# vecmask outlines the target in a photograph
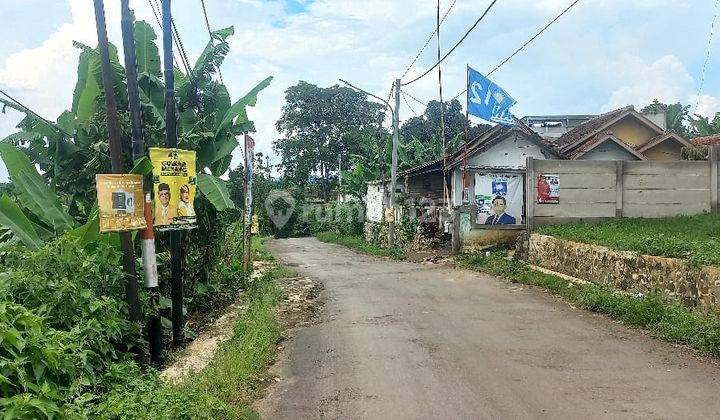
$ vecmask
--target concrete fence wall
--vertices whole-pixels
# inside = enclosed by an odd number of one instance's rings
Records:
[[[609,218],[623,217],[636,218],[651,218],[698,214],[718,211],[718,149],[712,149],[708,161],[672,161],[668,162],[646,161],[595,161],[539,160],[528,158],[527,164],[526,201],[529,228],[550,223],[564,223],[582,221],[596,221]],[[537,179],[540,174],[559,175],[559,204],[537,204]]]

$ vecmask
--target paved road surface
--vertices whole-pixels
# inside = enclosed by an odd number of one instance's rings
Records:
[[[539,290],[508,284],[493,277],[463,270],[389,261],[359,254],[342,247],[307,238],[272,241],[269,248],[284,263],[295,267],[298,272],[324,282],[326,302],[320,324],[297,330],[275,368],[282,379],[258,406],[264,419],[342,419],[615,418],[720,418],[720,368],[696,358],[689,351],[664,343],[603,317],[576,309]]]

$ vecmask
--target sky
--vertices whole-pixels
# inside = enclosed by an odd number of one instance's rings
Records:
[[[720,33],[712,40],[705,81],[701,81],[716,0],[582,0],[569,12],[491,77],[519,102],[512,109],[516,116],[544,114],[595,114],[631,104],[638,109],[657,98],[665,102],[681,102],[692,105],[692,111],[709,117],[720,109]],[[248,112],[256,124],[256,151],[272,154],[271,164],[280,161],[272,152],[272,142],[280,137],[274,126],[281,113],[286,89],[301,80],[324,87],[333,86],[341,78],[385,98],[393,80],[401,76],[435,28],[436,0],[205,0],[212,28],[234,26],[235,34],[230,40],[231,50],[221,70],[232,97],[235,101],[268,75],[275,76],[271,86],[259,94],[258,104]],[[71,105],[79,52],[72,44],[73,39],[94,46],[97,40],[91,0],[3,0],[0,5],[0,87],[40,114],[52,120]],[[464,89],[466,64],[485,74],[570,4],[573,0],[498,0],[489,14],[442,65],[444,98],[453,97]],[[199,0],[173,0],[173,15],[189,57],[193,63],[209,40]],[[457,0],[441,28],[441,46],[446,52],[480,16],[491,0]],[[403,89],[423,102],[438,98],[438,73],[434,71]],[[105,1],[110,41],[120,45],[120,1]],[[432,41],[403,80],[411,80],[436,63],[436,40]],[[160,33],[149,5],[152,0],[129,0],[138,20],[147,20]],[[0,139],[12,133],[22,115],[10,109],[0,116]],[[401,101],[400,121],[424,112],[423,106],[415,101]],[[7,181],[7,171],[0,161],[0,181]],[[441,0],[443,14],[454,0]],[[234,164],[242,157],[236,149]]]

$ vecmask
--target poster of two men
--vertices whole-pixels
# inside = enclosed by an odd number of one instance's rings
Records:
[[[150,158],[153,165],[153,186],[155,198],[154,209],[154,225],[158,230],[189,229],[196,226],[196,217],[193,204],[196,192],[196,171],[195,152],[177,149],[149,148]]]

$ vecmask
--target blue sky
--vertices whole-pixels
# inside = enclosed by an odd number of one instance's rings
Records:
[[[597,113],[633,103],[638,108],[655,98],[695,104],[715,0],[581,0],[577,6],[523,52],[491,76],[519,102],[513,109],[517,115],[559,113]],[[435,22],[435,0],[205,0],[213,27],[235,26],[236,34],[231,40],[231,52],[222,70],[232,96],[236,99],[269,74],[275,76],[272,86],[261,93],[257,107],[249,111],[257,126],[256,138],[259,150],[271,153],[272,143],[278,136],[273,124],[279,118],[286,88],[302,80],[324,86],[335,84],[340,77],[385,97],[394,78],[399,77],[433,30]],[[70,106],[76,71],[78,51],[71,46],[73,40],[96,45],[92,2],[85,0],[4,0],[0,6],[3,23],[0,28],[0,86],[51,120]],[[465,64],[486,73],[572,1],[568,0],[501,0],[461,46],[443,64],[444,91],[446,98],[463,90]],[[208,40],[199,0],[174,0],[174,16],[192,61],[197,57]],[[491,0],[457,0],[442,28],[441,39],[445,50],[454,44],[482,12]],[[711,58],[698,111],[707,115],[720,110],[720,33],[711,45]],[[425,101],[437,98],[437,73],[433,73],[406,88],[412,95]],[[106,1],[110,39],[120,43],[118,1]],[[434,40],[405,79],[418,75],[433,64],[436,52]],[[12,133],[21,115],[10,110],[0,116],[0,138]],[[156,25],[147,1],[130,0],[138,18]],[[412,117],[414,113],[402,102],[401,120]],[[423,107],[411,101],[412,110],[421,114]],[[0,164],[0,181],[8,178],[4,167]],[[443,12],[453,0],[441,0]]]

